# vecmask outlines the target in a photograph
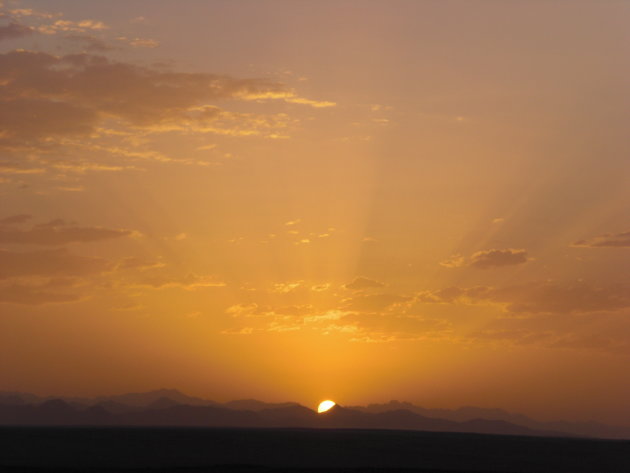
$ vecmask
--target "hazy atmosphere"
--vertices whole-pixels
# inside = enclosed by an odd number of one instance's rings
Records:
[[[99,396],[166,388],[221,402],[250,397],[270,402],[295,401],[313,408],[325,398],[346,406],[401,400],[429,408],[472,406],[506,409],[540,419],[592,420],[630,426],[630,137],[630,2],[618,0],[216,1],[0,1],[0,390],[64,396]]]

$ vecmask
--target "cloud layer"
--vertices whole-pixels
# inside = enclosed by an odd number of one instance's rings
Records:
[[[606,234],[575,242],[571,245],[577,247],[596,248],[630,248],[630,231],[613,234]]]
[[[588,313],[602,311],[613,311],[630,308],[630,287],[626,284],[620,284],[601,286],[585,283],[567,283],[533,282],[528,284],[500,287],[479,286],[470,288],[451,287],[436,291],[423,291],[418,296],[418,301],[426,303],[481,304],[486,303],[502,305],[507,312],[515,314],[555,314]]]
[[[529,260],[527,251],[523,249],[515,249],[510,248],[506,249],[492,249],[475,252],[471,257],[467,259],[460,255],[454,255],[447,259],[439,263],[441,266],[449,268],[457,268],[467,266],[479,269],[487,269],[496,268],[519,265],[525,263]]]
[[[120,170],[136,161],[183,162],[189,164],[197,162],[168,156],[145,145],[151,136],[162,133],[209,134],[235,136],[283,137],[292,119],[285,113],[267,114],[229,111],[218,107],[215,103],[228,100],[243,102],[278,101],[301,104],[317,108],[335,104],[303,99],[293,90],[278,82],[262,78],[241,79],[219,74],[178,72],[128,63],[89,53],[55,55],[45,52],[15,50],[0,55],[0,140],[0,149],[6,157],[0,161],[0,174],[42,172],[49,168],[59,171]]]
[[[34,225],[28,228],[20,228],[15,225],[28,221],[31,217],[27,215],[17,215],[0,220],[0,243],[47,246],[56,246],[79,242],[91,242],[129,236],[132,232],[128,230],[119,230],[94,227],[81,227],[73,225],[58,219],[42,224]]]

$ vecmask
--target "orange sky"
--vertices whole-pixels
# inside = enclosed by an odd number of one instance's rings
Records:
[[[98,395],[170,387],[219,401],[247,397],[271,401],[295,400],[313,407],[324,397],[348,405],[399,399],[429,407],[496,406],[541,418],[593,419],[630,425],[630,275],[630,113],[630,3],[613,0],[524,2],[491,0],[362,1],[143,1],[109,2],[1,0],[0,23],[0,388],[45,394]]]

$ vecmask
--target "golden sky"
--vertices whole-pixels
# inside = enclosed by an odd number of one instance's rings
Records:
[[[621,0],[215,1],[136,0],[115,2],[1,0],[0,17],[0,389],[64,395],[97,395],[170,387],[218,401],[247,397],[271,401],[294,400],[313,407],[325,397],[347,405],[400,399],[429,407],[496,406],[541,418],[593,419],[630,425],[630,134],[630,3]]]

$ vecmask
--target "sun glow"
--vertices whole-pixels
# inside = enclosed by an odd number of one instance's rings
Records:
[[[320,403],[317,410],[319,414],[327,411],[331,409],[331,408],[337,404],[333,401],[329,400],[325,400]]]

